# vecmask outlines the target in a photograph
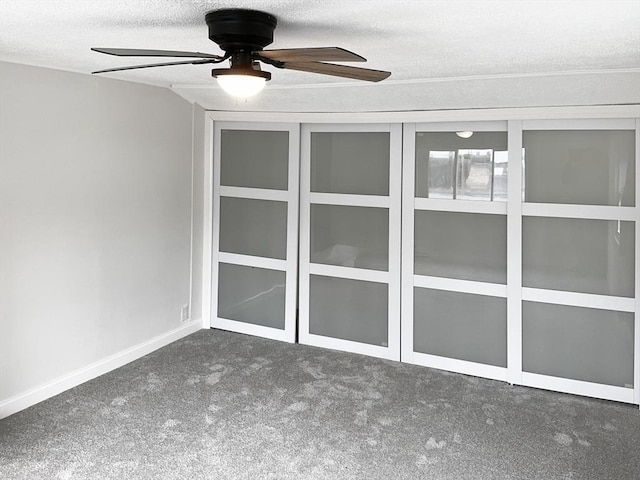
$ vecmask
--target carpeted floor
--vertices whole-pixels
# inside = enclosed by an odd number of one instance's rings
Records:
[[[640,479],[640,412],[637,407],[518,387],[488,380],[356,355],[273,341],[215,330],[202,330],[124,367],[0,421],[0,479],[191,479],[519,479],[576,479],[619,480]]]

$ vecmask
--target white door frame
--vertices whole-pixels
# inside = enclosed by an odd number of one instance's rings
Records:
[[[401,212],[401,124],[304,124],[302,128],[301,142],[300,223],[300,280],[299,343],[357,353],[388,359],[399,360],[400,356],[400,248],[401,234],[400,230]],[[317,193],[311,192],[310,182],[311,132],[390,132],[389,196]],[[389,208],[389,271],[381,271],[310,263],[310,214],[311,204],[326,204]],[[310,274],[382,283],[388,285],[388,315],[387,346],[372,345],[359,342],[329,337],[311,333],[309,321]]]
[[[507,215],[507,202],[460,200],[447,200],[415,197],[415,138],[417,132],[507,131],[507,121],[490,121],[486,122],[448,122],[412,124],[404,124],[403,175],[402,260],[402,361],[409,363],[504,381],[508,380],[507,368],[418,352],[414,350],[414,287],[418,287],[505,298],[507,297],[507,285],[484,282],[418,275],[414,274],[414,231],[415,212],[425,210],[500,215]]]
[[[211,258],[211,285],[210,292],[211,298],[210,323],[211,327],[293,343],[296,339],[297,272],[298,264],[298,207],[299,185],[299,125],[294,123],[219,122],[213,125],[213,141],[211,146],[213,154],[213,180]],[[223,129],[273,131],[287,131],[289,135],[289,151],[288,190],[275,190],[255,188],[235,187],[220,185],[220,170],[221,160],[220,155],[221,133]],[[282,271],[286,273],[284,330],[218,317],[218,263],[227,263]],[[219,251],[220,218],[220,197],[230,197],[287,202],[287,243],[285,260],[229,253]]]

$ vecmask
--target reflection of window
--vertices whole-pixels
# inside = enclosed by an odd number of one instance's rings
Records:
[[[492,149],[460,149],[456,150],[428,151],[428,197],[435,198],[443,198],[497,201],[506,201],[507,193],[507,151],[496,151]]]

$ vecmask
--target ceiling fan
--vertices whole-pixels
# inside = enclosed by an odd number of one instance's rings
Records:
[[[277,24],[276,17],[268,13],[254,10],[240,9],[221,9],[206,13],[205,20],[209,30],[209,39],[217,44],[225,55],[215,55],[206,53],[164,50],[109,48],[91,48],[97,52],[119,56],[190,58],[190,60],[130,66],[96,71],[91,73],[98,74],[126,70],[184,64],[217,64],[229,59],[230,68],[217,68],[212,70],[212,76],[216,78],[221,87],[234,96],[246,97],[258,92],[271,77],[271,72],[261,71],[260,62],[279,68],[329,75],[373,82],[381,81],[390,76],[390,72],[343,65],[328,62],[367,62],[364,57],[339,47],[302,48],[263,50],[273,42],[273,33]]]

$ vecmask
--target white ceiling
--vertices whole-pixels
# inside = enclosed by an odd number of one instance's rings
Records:
[[[412,0],[96,0],[0,0],[0,60],[84,73],[99,69],[136,64],[154,63],[155,59],[118,58],[89,51],[91,47],[110,47],[166,49],[221,53],[209,38],[203,14],[217,8],[252,8],[266,11],[278,17],[274,43],[269,48],[339,46],[359,53],[368,59],[367,67],[392,71],[392,77],[378,84],[265,67],[274,77],[260,97],[241,104],[226,97],[210,76],[211,66],[173,66],[106,74],[105,77],[169,87],[186,98],[209,109],[330,111],[393,110],[525,105],[556,101],[565,104],[587,102],[583,88],[596,102],[628,102],[636,87],[640,98],[640,0],[450,0],[446,1]],[[611,91],[607,94],[601,86],[604,81]]]

